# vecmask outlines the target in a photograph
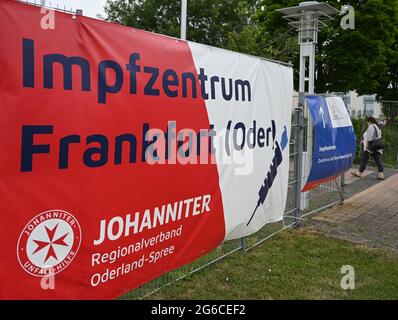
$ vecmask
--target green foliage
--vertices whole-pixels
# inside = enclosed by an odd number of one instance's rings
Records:
[[[366,124],[366,120],[362,118],[354,118],[352,119],[351,119],[356,136],[357,142],[358,144],[362,139],[363,131],[364,129]]]
[[[370,94],[377,93],[379,98],[396,100],[398,96],[398,52],[397,48],[398,32],[398,0],[370,0],[366,1],[358,0],[331,0],[326,2],[339,9],[343,4],[350,4],[355,8],[356,30],[342,30],[340,26],[340,19],[339,15],[334,21],[328,23],[329,27],[322,30],[319,35],[317,50],[317,69],[316,92],[346,92],[350,90],[355,90],[360,94]],[[256,17],[259,28],[263,30],[260,42],[265,43],[272,43],[262,51],[256,53],[260,55],[270,55],[277,59],[294,62],[296,71],[298,68],[298,53],[296,41],[296,34],[292,32],[288,38],[284,38],[289,28],[287,24],[275,10],[279,8],[298,5],[301,1],[291,0],[280,1],[272,0],[262,0]]]
[[[383,114],[388,120],[388,122],[396,122],[396,121],[398,117],[398,107],[397,103],[391,102],[382,102],[382,110]]]
[[[171,36],[177,36],[179,33],[179,15],[180,5],[177,1],[159,0],[120,0],[110,1],[108,0],[105,7],[105,11],[107,15],[107,20],[129,26],[141,29],[160,33]]]
[[[318,56],[321,60],[321,75],[318,80],[318,91],[341,91],[356,90],[360,95],[376,93],[383,98],[393,94],[389,87],[397,79],[389,73],[391,61],[397,59],[398,53],[395,49],[398,36],[398,0],[371,0],[365,1],[359,0],[351,1],[327,1],[336,7],[350,3],[356,9],[356,29],[343,31],[339,26],[339,18],[321,34]]]
[[[320,32],[317,49],[317,67],[316,92],[346,92],[354,89],[360,94],[378,94],[378,99],[391,100],[398,100],[398,0],[327,0],[328,3],[339,9],[344,4],[351,4],[356,9],[356,30],[341,30],[339,16]],[[298,5],[302,0],[190,0],[188,4],[188,22],[187,39],[193,41],[255,55],[294,63],[296,72],[298,68],[299,48],[297,44],[297,35],[275,9]],[[108,20],[130,26],[171,36],[178,37],[180,28],[180,1],[158,0],[108,0],[106,6]]]
[[[359,164],[361,159],[360,154],[361,150],[361,146],[360,142],[362,141],[362,137],[365,129],[366,129],[366,120],[363,118],[352,118],[351,120],[352,122],[356,137],[357,144],[356,145],[356,155],[354,161],[355,164]]]
[[[210,1],[202,0],[188,1],[187,30],[187,39],[192,41],[220,47],[230,48],[233,35],[244,33],[244,27],[249,24],[249,18],[253,15],[253,11],[255,0],[216,0]],[[105,10],[108,16],[108,20],[129,26],[175,37],[179,37],[180,33],[180,1],[160,0],[108,0],[105,7]]]

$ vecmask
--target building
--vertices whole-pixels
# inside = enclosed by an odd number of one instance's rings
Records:
[[[354,91],[350,91],[347,93],[338,93],[336,94],[342,97],[347,107],[348,112],[352,118],[356,118],[368,116],[372,116],[376,118],[382,117],[382,105],[376,101],[376,95],[368,95],[360,96]]]
[[[361,117],[372,116],[378,119],[383,117],[382,108],[382,104],[376,101],[376,95],[368,95],[360,96],[354,91],[350,91],[346,93],[331,93],[342,97],[346,105],[351,118],[357,118]],[[293,106],[294,108],[298,106],[298,92],[295,91],[293,97]]]

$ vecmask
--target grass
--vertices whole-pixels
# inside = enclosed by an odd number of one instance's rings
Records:
[[[149,299],[320,299],[398,299],[398,258],[396,253],[378,249],[371,249],[348,242],[328,237],[321,234],[310,232],[303,229],[285,231],[248,252],[235,254],[153,294]],[[346,291],[341,289],[340,284],[342,276],[339,271],[343,265],[352,265],[355,269],[355,289]]]

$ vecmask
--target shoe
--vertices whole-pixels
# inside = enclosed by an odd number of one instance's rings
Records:
[[[356,177],[361,178],[361,176],[362,175],[358,174],[359,173],[355,171],[350,173],[352,174],[352,175]]]

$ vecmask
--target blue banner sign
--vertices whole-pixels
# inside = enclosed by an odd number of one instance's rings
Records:
[[[302,191],[308,191],[325,182],[333,179],[350,169],[354,160],[356,147],[356,137],[349,114],[341,97],[330,96],[328,97],[311,95],[306,97],[307,106],[312,118],[314,126],[314,145],[312,165],[308,179]]]

